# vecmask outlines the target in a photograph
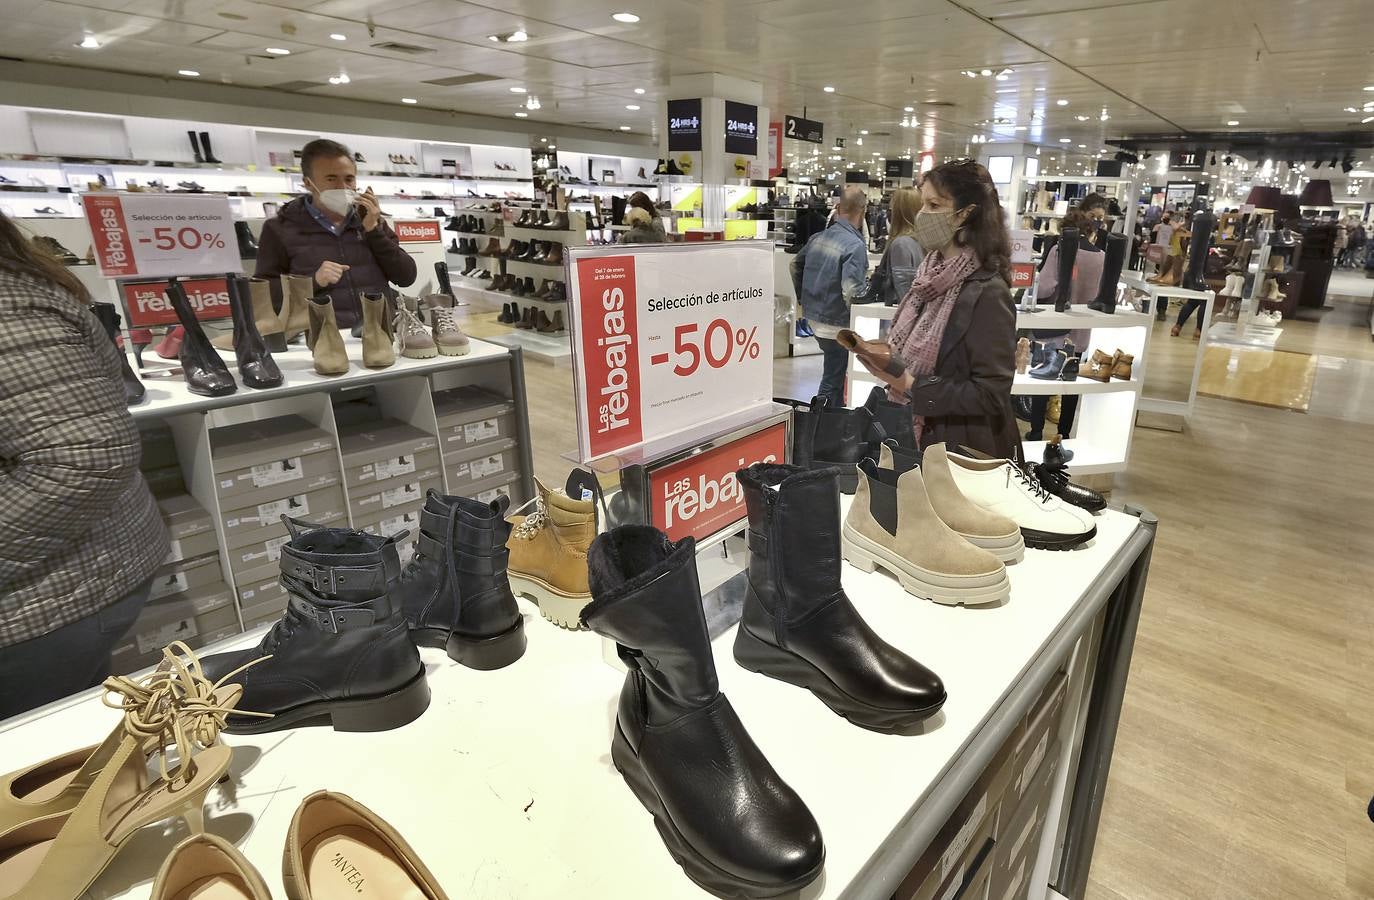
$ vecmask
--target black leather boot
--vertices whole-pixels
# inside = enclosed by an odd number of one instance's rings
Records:
[[[735,472],[748,507],[750,556],[743,614],[734,642],[734,658],[745,668],[808,689],[836,713],[858,726],[881,732],[903,731],[940,710],[947,696],[942,682],[937,675],[883,640],[864,621],[845,593],[840,580],[840,509],[835,470],[807,471],[792,465],[757,464]]]
[[[1205,211],[1194,215],[1189,250],[1182,287],[1188,290],[1206,291],[1210,289],[1204,280],[1206,261],[1217,219],[1214,214]]]
[[[117,310],[113,304],[92,302],[90,306],[91,311],[104,328],[120,359],[121,375],[125,398],[126,406],[132,406],[142,401],[146,394],[146,389],[129,365],[127,353],[114,342],[119,334],[121,319]]]
[[[887,439],[896,441],[898,445],[914,449],[916,445],[912,412],[909,403],[898,403],[888,399],[886,389],[880,385],[874,385],[864,406],[884,431]]]
[[[218,163],[222,162],[214,156],[211,146],[209,133],[202,130],[199,134],[200,140],[203,150],[204,162],[209,163]]]
[[[198,163],[202,163],[206,160],[203,155],[198,141],[196,132],[192,129],[187,132],[193,151],[194,157],[194,161]]]
[[[452,296],[453,292],[449,275],[449,268],[446,261],[439,261],[434,264],[434,268],[439,289],[439,293],[446,294]]]
[[[408,532],[386,537],[340,528],[327,528],[284,517],[292,539],[280,551],[281,583],[288,595],[288,607],[257,647],[202,658],[205,673],[213,680],[266,655],[272,658],[253,665],[233,679],[244,688],[239,709],[274,715],[270,719],[229,714],[226,730],[232,733],[265,733],[304,724],[330,722],[336,731],[381,731],[399,727],[419,717],[429,705],[430,695],[424,668],[399,605],[389,595],[401,572],[396,545]]]
[[[1105,255],[1103,272],[1097,297],[1088,304],[1089,308],[1096,311],[1111,313],[1115,312],[1119,278],[1122,272],[1129,242],[1126,236],[1121,234],[1109,234],[1104,251]]]
[[[1038,464],[1030,463],[1035,479],[1048,492],[1066,502],[1093,513],[1103,510],[1107,504],[1105,497],[1101,493],[1071,481],[1063,465]]]
[[[648,809],[669,852],[695,883],[723,897],[769,897],[803,888],[819,875],[825,858],[819,826],[801,798],[780,778],[746,731],[718,685],[695,568],[695,542],[689,537],[675,544],[653,526],[619,527],[596,537],[588,553],[589,579],[593,600],[582,612],[584,625],[617,643],[618,654],[629,668],[619,701],[611,758],[638,800]]]
[[[256,324],[250,299],[250,281],[247,277],[239,276],[227,279],[233,328],[233,345],[240,375],[245,385],[251,388],[260,389],[280,386],[284,379],[277,364],[270,354]]]
[[[1057,272],[1058,280],[1054,300],[1054,309],[1060,312],[1067,311],[1070,306],[1074,267],[1079,246],[1079,229],[1072,227],[1063,228],[1058,245],[1058,265]]]
[[[184,330],[184,334],[180,349],[179,360],[190,393],[205,396],[223,396],[236,392],[237,386],[226,364],[204,333],[182,285],[177,280],[170,280],[165,292]],[[232,286],[229,292],[231,297],[234,293]]]
[[[235,231],[238,244],[238,250],[241,259],[255,259],[258,251],[258,246],[250,227],[246,221],[238,220],[235,224]]]
[[[506,541],[511,527],[504,517],[508,501],[504,496],[490,504],[467,498],[443,495],[431,490],[427,495],[414,557],[406,566],[394,591],[410,625],[412,639],[419,646],[445,647],[450,657],[471,668],[485,670],[505,667],[520,658],[526,646],[522,617],[508,583]]]
[[[855,465],[866,456],[876,456],[879,445],[886,435],[869,410],[861,407],[856,409],[831,406],[826,398],[816,396],[809,404],[781,398],[774,400],[793,406],[793,463],[811,469],[840,467],[839,484],[842,493],[853,494],[857,488],[858,476]]]

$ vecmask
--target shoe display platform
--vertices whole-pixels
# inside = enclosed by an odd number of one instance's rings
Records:
[[[883,735],[855,727],[804,690],[743,670],[732,655],[733,627],[711,645],[722,688],[768,759],[815,813],[828,847],[824,874],[801,895],[812,899],[953,896],[959,885],[989,879],[1045,886],[1082,897],[1154,534],[1150,514],[1110,510],[1097,517],[1097,537],[1073,552],[1031,551],[1011,568],[1011,601],[989,608],[951,607],[914,599],[892,577],[842,565],[843,586],[865,619],[889,641],[941,674],[949,701],[913,735]],[[230,781],[210,791],[206,829],[237,844],[277,891],[282,837],[300,800],[322,787],[345,791],[402,831],[448,892],[470,898],[692,898],[708,896],[681,873],[633,793],[627,791],[607,752],[624,674],[604,661],[599,637],[552,627],[522,598],[529,647],[521,660],[498,671],[478,671],[453,663],[440,648],[421,651],[434,701],[420,718],[396,730],[360,734],[305,727],[256,736],[229,735]],[[92,690],[10,720],[0,731],[0,756],[16,764],[63,752],[88,735],[104,734],[118,715]],[[161,860],[184,834],[179,828],[150,830],[122,852],[93,888],[92,897],[143,899]],[[203,650],[208,653],[251,646],[262,636],[262,628]],[[1027,796],[1044,812],[1034,829],[1022,825]],[[948,893],[915,889],[915,882],[952,887]]]

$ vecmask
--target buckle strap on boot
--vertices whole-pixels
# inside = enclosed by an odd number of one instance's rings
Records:
[[[388,581],[388,575],[394,576],[400,570],[397,564],[397,572],[389,572],[391,559],[395,559],[395,553],[384,555],[384,561],[372,565],[359,567],[321,565],[298,558],[287,548],[283,548],[280,563],[281,572],[311,586],[315,592],[328,595],[346,591],[385,591]]]
[[[315,605],[294,594],[290,594],[288,604],[292,611],[324,631],[337,634],[342,630],[372,626],[377,621],[377,613],[371,606],[337,607],[327,607]]]

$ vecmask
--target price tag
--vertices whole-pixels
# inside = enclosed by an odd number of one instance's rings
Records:
[[[255,487],[259,488],[299,479],[303,477],[300,457],[293,457],[285,460],[251,466],[250,477]]]
[[[581,456],[584,461],[767,405],[771,402],[774,267],[772,242],[761,241],[715,243],[571,248],[572,288],[570,310],[574,323],[574,372]]]
[[[215,194],[116,193],[83,195],[83,207],[91,230],[96,257],[102,275],[109,278],[156,277],[241,271],[234,223],[227,196]]]
[[[403,504],[416,502],[421,496],[420,484],[416,483],[410,483],[386,490],[381,493],[383,508],[388,509]]]
[[[491,418],[463,425],[463,433],[464,441],[468,443],[475,443],[490,440],[499,437],[499,424],[497,419]]]
[[[410,474],[416,470],[416,461],[414,456],[401,456],[396,458],[381,460],[375,464],[376,480],[385,480],[403,474]]]

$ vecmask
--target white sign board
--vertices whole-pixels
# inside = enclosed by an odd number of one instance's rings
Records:
[[[771,403],[772,394],[774,245],[768,241],[725,242],[569,248],[570,311],[580,453],[583,461],[610,454]]]
[[[1011,263],[1028,263],[1033,262],[1033,244],[1034,232],[1030,230],[1015,229],[1010,231],[1011,245]]]
[[[148,192],[136,193],[84,194],[83,204],[91,232],[96,258],[103,276],[111,278],[168,277],[198,274],[241,272],[234,222],[226,196],[214,194],[172,194]]]

